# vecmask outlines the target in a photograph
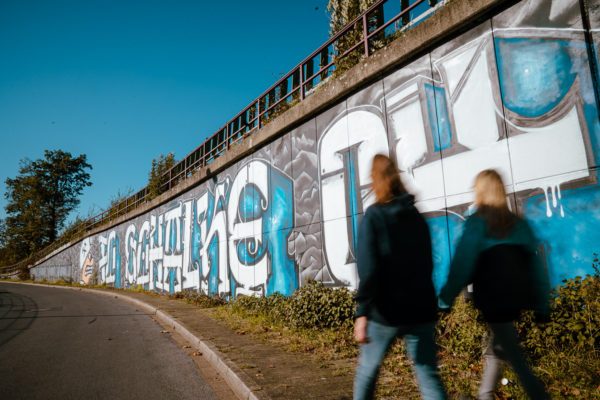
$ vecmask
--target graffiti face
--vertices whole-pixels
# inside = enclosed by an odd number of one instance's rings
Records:
[[[82,241],[80,248],[79,266],[80,276],[80,283],[85,285],[89,285],[93,275],[94,271],[94,261],[93,257],[91,253],[91,238],[87,238]]]
[[[333,286],[358,287],[356,264],[357,233],[362,214],[374,201],[370,186],[371,160],[376,153],[386,154],[396,160],[403,180],[429,223],[434,252],[434,284],[439,288],[445,281],[452,251],[473,200],[472,183],[479,170],[494,168],[502,174],[512,209],[530,219],[542,243],[553,285],[559,284],[563,279],[591,272],[592,257],[600,238],[600,195],[596,170],[600,161],[600,123],[585,39],[578,0],[552,1],[524,0],[500,15],[436,49],[277,139],[215,178],[140,217],[80,244],[76,250],[66,250],[41,266],[77,265],[77,250],[82,281],[93,260],[98,260],[99,280],[115,286],[141,285],[150,290],[174,292],[188,289],[219,296],[289,294],[305,281],[315,279]],[[89,250],[92,239],[99,249]],[[569,242],[560,239],[569,231]]]

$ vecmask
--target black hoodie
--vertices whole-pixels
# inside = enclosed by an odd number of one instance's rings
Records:
[[[366,316],[370,319],[389,326],[424,323],[435,321],[437,313],[436,297],[432,279],[433,264],[431,242],[428,225],[423,217],[414,206],[414,197],[409,194],[403,194],[383,204],[377,203],[368,208],[364,215],[359,229],[358,248],[358,264],[359,284],[356,300],[358,304],[356,317]]]

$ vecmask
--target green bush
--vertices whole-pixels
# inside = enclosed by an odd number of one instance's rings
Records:
[[[552,292],[550,322],[543,324],[536,324],[532,313],[527,313],[517,325],[524,346],[537,372],[545,382],[554,396],[565,398],[594,398],[597,389],[600,385],[600,344],[598,337],[600,330],[600,272],[598,268],[598,259],[594,258],[594,274],[563,281],[563,285]],[[517,397],[523,395],[519,387],[510,386],[505,389],[509,394]]]
[[[532,313],[525,313],[516,325],[534,372],[544,381],[553,398],[593,398],[600,384],[600,353],[598,337],[600,330],[600,277],[595,260],[595,275],[565,281],[553,294],[551,302],[551,321],[546,324],[536,324]],[[271,325],[265,332],[274,329],[305,338],[300,349],[310,349],[334,358],[330,353],[336,353],[342,358],[356,356],[356,344],[351,340],[353,320],[354,304],[352,293],[345,289],[333,289],[316,282],[312,282],[299,289],[289,298],[278,294],[266,297],[239,297],[221,310],[234,312],[242,319],[254,319],[263,326]],[[483,370],[483,354],[488,338],[487,328],[472,304],[461,297],[456,302],[451,312],[442,316],[437,326],[440,367],[445,385],[451,397],[476,394]],[[405,356],[403,347],[400,343],[393,346],[384,365],[379,393],[382,397],[409,398],[407,392],[416,393],[408,361]],[[513,372],[508,368],[503,374],[509,383],[498,388],[498,398],[526,398]],[[335,344],[322,338],[333,333],[337,334]]]
[[[170,296],[171,298],[178,299],[182,299],[191,304],[196,305],[202,308],[209,308],[221,306],[227,303],[223,298],[219,297],[214,297],[203,294],[196,291],[190,290],[183,290],[185,291],[178,292]]]
[[[312,281],[295,292],[291,297],[289,301],[289,311],[288,318],[291,325],[297,328],[339,328],[352,325],[355,306],[352,293],[345,288],[331,288],[327,287],[321,283]]]
[[[291,328],[339,328],[351,326],[353,322],[354,304],[352,293],[344,288],[330,288],[319,282],[312,281],[297,290],[289,298],[278,293],[265,297],[258,297],[240,296],[230,304],[234,311],[241,311],[257,315],[261,315]]]
[[[475,393],[478,385],[482,370],[482,354],[488,337],[487,328],[481,320],[479,312],[473,307],[472,303],[460,296],[455,302],[452,312],[442,315],[437,325],[437,341],[439,348],[439,354],[440,368],[444,382],[449,393],[453,394],[466,393]]]
[[[553,292],[551,303],[551,313],[549,322],[542,325],[535,325],[533,313],[528,313],[518,325],[519,332],[524,339],[524,344],[532,354],[538,356],[544,354],[547,348],[564,349],[569,349],[586,352],[598,352],[600,348],[598,337],[600,330],[600,272],[598,268],[598,262],[597,257],[594,261],[595,273],[584,278],[579,277],[563,281],[563,285]]]
[[[516,324],[525,351],[536,374],[543,380],[552,396],[560,398],[594,398],[595,389],[600,386],[600,348],[598,338],[600,330],[600,276],[595,259],[595,274],[584,278],[578,277],[566,281],[552,293],[550,322],[543,324],[536,323],[532,312],[526,312]],[[475,393],[483,370],[482,353],[487,341],[487,329],[481,321],[479,314],[470,303],[461,298],[455,304],[451,313],[443,316],[438,324],[438,343],[440,347],[440,360],[442,373],[449,392],[454,394],[465,393]],[[500,398],[526,398],[516,376],[512,370],[507,369],[504,374],[510,383],[499,388]]]
[[[18,272],[18,279],[22,281],[27,281],[31,279],[31,276],[29,268],[25,266],[25,267],[20,268]]]

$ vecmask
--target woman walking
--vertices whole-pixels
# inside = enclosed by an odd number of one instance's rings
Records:
[[[391,159],[383,155],[376,155],[373,160],[371,175],[376,203],[366,210],[359,229],[358,246],[358,270],[360,282],[356,298],[358,304],[355,323],[355,338],[361,344],[360,353],[354,384],[354,400],[373,398],[377,376],[383,360],[389,348],[397,337],[403,337],[408,355],[413,362],[413,368],[418,380],[422,397],[426,399],[446,399],[437,367],[436,345],[434,339],[434,327],[437,317],[436,298],[432,280],[433,267],[431,241],[427,223],[414,206],[414,197],[407,192],[401,182],[398,171]]]
[[[545,317],[549,314],[548,303],[549,284],[547,274],[536,252],[537,242],[529,224],[509,210],[503,182],[499,174],[493,170],[484,170],[475,179],[475,203],[477,210],[465,223],[463,234],[456,249],[450,268],[449,277],[439,296],[440,307],[448,308],[459,293],[467,284],[473,283],[473,300],[489,327],[491,338],[485,353],[485,366],[478,399],[493,399],[495,389],[501,377],[503,360],[508,362],[516,373],[528,396],[535,400],[549,398],[543,385],[530,369],[522,352],[513,323],[523,309],[534,309],[539,317]]]

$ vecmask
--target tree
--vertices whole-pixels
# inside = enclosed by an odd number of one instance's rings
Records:
[[[85,187],[91,186],[90,175],[87,170],[93,168],[87,162],[85,154],[74,157],[69,153],[61,150],[45,150],[44,158],[33,161],[26,159],[21,160],[18,176],[13,179],[9,178],[5,180],[7,189],[5,196],[8,202],[5,208],[7,216],[3,223],[0,240],[3,248],[11,254],[17,260],[21,259],[55,241],[68,216],[80,203],[80,197]]]
[[[158,158],[153,159],[147,187],[148,191],[148,197],[150,200],[160,195],[163,191],[162,187],[163,183],[163,176],[175,165],[175,161],[173,153],[169,153],[166,155],[160,154]]]
[[[327,10],[330,12],[330,37],[336,34],[349,23],[378,1],[376,0],[328,0]],[[340,56],[363,38],[362,21],[359,21],[353,28],[339,38],[335,46],[337,56]],[[342,59],[336,61],[336,73],[340,73],[349,69],[353,66],[357,64],[364,55],[364,48],[360,46]],[[368,21],[369,31],[383,23],[383,9],[382,5],[368,15]]]

